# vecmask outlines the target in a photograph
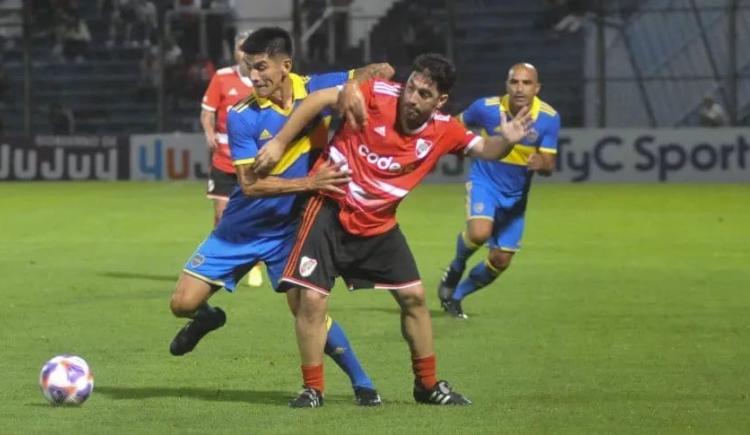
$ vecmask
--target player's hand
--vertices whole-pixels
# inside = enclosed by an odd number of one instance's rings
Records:
[[[257,155],[253,164],[253,169],[256,174],[263,176],[268,175],[270,172],[280,160],[285,149],[285,145],[279,142],[274,137],[259,150]]]
[[[539,153],[534,153],[529,156],[527,164],[527,168],[532,171],[539,171],[545,168],[545,162],[543,156]]]
[[[215,151],[218,147],[218,141],[217,136],[215,132],[206,132],[205,135],[207,145],[209,150],[211,151]]]
[[[551,154],[539,153],[532,153],[529,157],[527,164],[528,170],[536,172],[543,176],[549,176],[553,173],[555,165],[555,156]]]
[[[511,144],[517,143],[523,139],[528,134],[533,123],[533,119],[531,115],[528,107],[523,107],[512,119],[508,119],[509,115],[502,110],[501,114],[500,134]]]
[[[351,181],[350,172],[342,168],[342,165],[336,165],[329,162],[324,162],[314,173],[310,175],[311,181],[311,186],[312,190],[322,190],[342,194],[346,193],[339,186],[349,183]]]
[[[385,62],[383,63],[374,64],[375,71],[372,77],[386,80],[391,80],[395,74],[395,70],[389,63]]]
[[[336,105],[336,109],[339,115],[349,123],[352,128],[359,129],[365,126],[367,122],[366,110],[363,96],[357,83],[353,81],[348,81],[339,93]]]

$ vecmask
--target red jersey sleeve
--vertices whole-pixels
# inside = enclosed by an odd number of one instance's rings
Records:
[[[215,112],[219,106],[221,99],[221,85],[218,74],[214,74],[204,95],[202,101],[201,107],[205,110],[211,112]]]
[[[360,90],[364,98],[364,102],[366,107],[370,107],[373,101],[373,86],[375,81],[374,79],[370,79],[360,84]]]
[[[443,137],[445,142],[444,145],[447,153],[464,153],[481,140],[482,138],[464,126],[455,118],[451,118],[448,122],[445,133]]]

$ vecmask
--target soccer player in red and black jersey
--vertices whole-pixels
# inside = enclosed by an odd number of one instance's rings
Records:
[[[229,197],[237,183],[235,171],[230,154],[227,133],[227,113],[232,106],[253,92],[253,86],[250,78],[245,75],[240,68],[243,54],[239,48],[250,32],[241,32],[236,37],[234,54],[236,65],[219,69],[212,78],[202,100],[201,123],[205,134],[207,145],[211,153],[211,171],[208,184],[207,197],[214,201],[214,214],[215,224],[220,219]]]
[[[211,168],[209,176],[206,196],[214,202],[214,226],[218,223],[233,191],[237,184],[237,177],[230,153],[227,130],[227,114],[231,107],[252,93],[253,87],[251,79],[241,69],[243,53],[240,48],[251,32],[245,31],[237,34],[235,38],[235,46],[234,57],[237,64],[217,70],[212,78],[202,100],[200,117],[208,148],[211,153]],[[262,285],[262,276],[260,265],[256,265],[248,273],[248,285],[255,287]]]
[[[287,145],[320,110],[338,103],[339,108],[349,105],[359,106],[362,126],[354,118],[339,130],[327,147],[319,163],[329,160],[351,175],[343,193],[321,192],[310,200],[298,229],[297,239],[283,274],[281,288],[286,287],[299,302],[295,325],[302,365],[303,391],[289,404],[294,407],[314,407],[322,405],[324,388],[323,363],[327,301],[336,277],[341,275],[350,289],[372,288],[389,290],[401,308],[401,324],[403,335],[410,348],[414,376],[413,398],[420,403],[443,405],[464,405],[472,402],[452,389],[446,381],[438,381],[430,315],[425,302],[424,291],[414,258],[395,218],[398,203],[430,172],[444,153],[461,153],[480,158],[496,160],[507,154],[515,143],[527,135],[531,120],[527,108],[520,111],[513,120],[502,120],[500,135],[484,138],[475,135],[454,118],[439,111],[446,102],[455,78],[455,67],[441,55],[429,54],[417,57],[406,85],[380,80],[371,80],[359,85],[348,83],[342,92],[335,88],[311,94],[293,114],[285,126],[257,157],[257,171],[266,170],[275,163]]]

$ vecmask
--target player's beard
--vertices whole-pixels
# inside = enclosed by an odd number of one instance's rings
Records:
[[[403,126],[410,130],[417,128],[426,120],[423,113],[419,111],[419,109],[404,103],[399,105],[399,109],[400,115],[403,119]]]

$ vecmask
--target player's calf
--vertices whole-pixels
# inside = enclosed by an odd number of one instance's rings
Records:
[[[450,298],[459,282],[464,270],[463,268],[456,268],[453,263],[445,269],[440,281],[438,288],[438,296],[441,302],[450,299]]]

